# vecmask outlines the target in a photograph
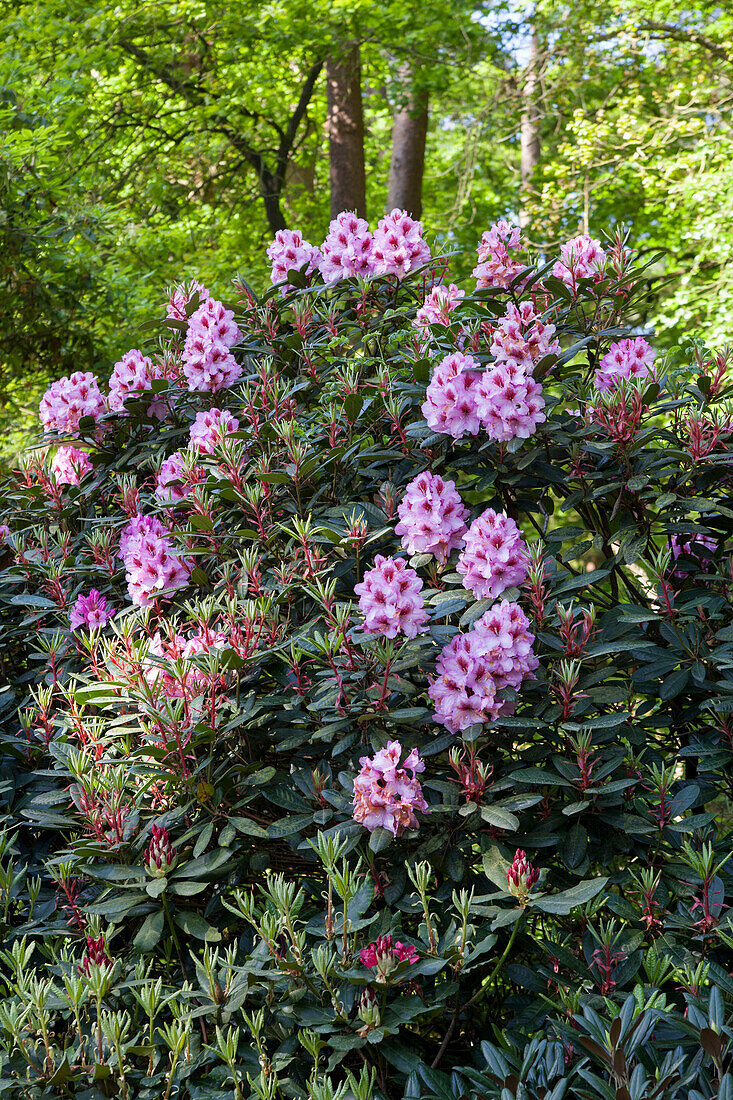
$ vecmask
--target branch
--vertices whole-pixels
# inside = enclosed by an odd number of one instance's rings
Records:
[[[697,31],[686,31],[668,24],[652,22],[647,22],[640,25],[639,30],[649,32],[653,37],[668,38],[682,42],[691,42],[717,57],[727,61],[731,60],[731,53],[723,46]]]

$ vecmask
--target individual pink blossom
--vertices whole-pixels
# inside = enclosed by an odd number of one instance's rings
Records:
[[[426,767],[415,749],[410,752],[400,767],[402,748],[399,742],[393,741],[371,758],[365,756],[360,759],[361,770],[354,780],[354,819],[371,831],[380,827],[387,829],[396,837],[409,828],[417,828],[419,823],[415,815],[416,811],[429,812],[429,808],[424,799],[421,786],[416,777]]]
[[[404,944],[400,940],[394,941],[390,933],[376,938],[376,942],[372,943],[366,948],[360,950],[359,955],[362,965],[370,969],[376,969],[375,980],[379,983],[384,983],[400,962],[407,961],[411,966],[420,959],[415,946]]]
[[[443,649],[437,661],[436,676],[429,688],[429,694],[435,705],[435,719],[455,734],[475,724],[482,724],[496,719],[513,708],[497,695],[504,687],[519,688],[525,678],[532,675],[539,663],[532,649],[534,637],[528,630],[528,621],[518,604],[504,601],[487,611],[469,632],[456,635]]]
[[[180,450],[164,460],[156,477],[155,494],[156,498],[164,503],[169,504],[181,501],[190,494],[191,488],[187,483],[185,455]]]
[[[476,435],[481,426],[476,404],[475,386],[481,375],[481,367],[477,360],[459,351],[445,357],[436,367],[426,391],[426,399],[422,406],[422,412],[430,428],[458,439],[467,434]]]
[[[509,255],[510,251],[521,247],[521,229],[502,219],[482,235],[482,239],[477,250],[479,263],[472,273],[477,281],[477,290],[490,287],[507,288],[526,266]]]
[[[318,247],[311,244],[303,238],[302,233],[296,230],[279,230],[267,251],[267,256],[271,263],[271,283],[274,285],[286,282],[288,272],[292,270],[301,271],[305,269],[306,276],[318,270],[321,262],[321,253]],[[281,294],[284,295],[295,288],[287,284],[281,287]]]
[[[321,257],[320,270],[325,282],[331,284],[341,279],[356,276],[368,277],[374,274],[372,250],[373,246],[373,239],[366,221],[349,212],[342,212],[329,224],[329,231],[321,247]]]
[[[595,373],[595,386],[601,392],[611,390],[620,379],[644,378],[652,374],[655,351],[643,337],[625,339],[613,343],[601,360],[599,368]]]
[[[167,305],[167,318],[187,322],[187,306],[197,295],[200,304],[210,297],[208,289],[201,283],[195,279],[187,284],[180,284],[172,291],[170,299]]]
[[[546,420],[545,402],[541,385],[535,381],[528,366],[515,360],[506,360],[489,367],[480,378],[474,390],[478,415],[490,438],[498,442],[504,442],[516,438],[526,439],[535,433],[538,425]]]
[[[406,211],[395,208],[380,220],[373,235],[372,260],[375,273],[379,275],[396,275],[400,281],[411,271],[429,262],[431,258],[430,248],[422,236],[423,228],[422,223],[413,219]]]
[[[190,570],[186,563],[176,554],[168,530],[154,517],[137,516],[126,528],[120,540],[120,552],[125,565],[129,596],[133,604],[144,607],[150,606],[162,593],[186,586],[190,577]]]
[[[77,371],[68,377],[64,376],[51,384],[42,397],[39,408],[40,418],[45,430],[63,434],[71,433],[77,431],[81,418],[90,417],[96,421],[106,410],[105,400],[100,392],[96,376],[90,372]]]
[[[507,871],[508,892],[516,897],[523,905],[527,904],[532,889],[539,878],[539,871],[527,859],[525,851],[517,848],[513,862]]]
[[[436,285],[425,298],[423,304],[417,312],[413,325],[429,339],[431,334],[429,330],[431,325],[441,325],[447,327],[451,325],[452,321],[451,315],[465,296],[465,292],[458,289],[454,283],[448,286],[442,285]]]
[[[527,547],[514,520],[489,508],[472,523],[464,537],[464,547],[458,559],[457,570],[463,577],[463,586],[480,598],[496,598],[508,587],[521,584],[526,579],[528,568]]]
[[[137,396],[151,388],[153,380],[162,376],[162,370],[160,366],[153,364],[152,360],[137,349],[132,349],[123,355],[122,359],[116,363],[109,381],[108,407],[111,411],[126,416],[125,403],[128,398]],[[161,421],[166,413],[165,403],[153,400],[148,408],[148,415],[154,415]]]
[[[101,629],[109,622],[116,613],[114,608],[108,604],[106,597],[101,595],[97,589],[91,589],[87,596],[79,595],[70,611],[70,629],[73,631],[85,626],[92,630]]]
[[[560,252],[561,258],[554,265],[551,273],[575,291],[578,280],[589,278],[598,278],[602,273],[606,259],[606,254],[599,241],[591,238],[586,235],[580,235],[568,241],[561,246]]]
[[[432,554],[443,564],[454,549],[462,545],[466,527],[464,520],[468,513],[452,480],[444,481],[440,476],[424,470],[406,486],[404,498],[398,507],[399,522],[395,528],[395,534],[400,535],[403,549],[411,554],[422,553]]]
[[[365,633],[383,635],[388,638],[394,638],[401,633],[412,639],[427,629],[428,615],[424,608],[424,599],[420,593],[423,583],[414,570],[408,567],[403,558],[387,558],[378,554],[375,559],[374,567],[365,573],[363,581],[355,586],[355,592],[359,597],[359,606],[365,617],[363,629]]]
[[[94,468],[87,453],[72,446],[60,446],[57,451],[52,461],[51,467],[54,478],[57,484],[67,484],[75,486],[79,486],[81,478]]]
[[[204,336],[229,348],[241,341],[242,334],[235,321],[233,311],[228,309],[218,300],[208,297],[189,318],[188,336],[197,335]]]
[[[558,339],[552,339],[557,329],[554,325],[543,321],[535,311],[531,302],[523,302],[518,306],[512,303],[508,304],[504,317],[500,319],[493,333],[493,338],[490,350],[498,362],[512,360],[527,364],[530,368],[547,354],[559,354],[561,349]]]
[[[182,369],[188,384],[188,389],[193,392],[216,392],[232,386],[242,374],[242,367],[236,360],[226,344],[214,336],[208,335],[200,328],[190,328],[184,346]]]
[[[239,422],[228,409],[211,408],[207,410],[198,412],[190,431],[190,446],[202,454],[213,455],[218,445],[229,435],[237,432],[239,428]]]
[[[712,561],[718,545],[716,540],[711,536],[700,533],[694,533],[686,537],[673,534],[670,538],[670,547],[673,563],[672,572],[675,577],[683,579],[698,571],[706,572]],[[680,558],[698,562],[698,570],[679,562]]]

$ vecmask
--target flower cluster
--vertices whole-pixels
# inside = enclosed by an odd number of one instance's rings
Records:
[[[156,477],[155,492],[156,498],[165,504],[172,504],[180,501],[189,495],[190,491],[186,472],[187,466],[185,456],[182,452],[175,452],[163,461]]]
[[[400,962],[407,961],[411,966],[420,960],[415,946],[404,944],[398,940],[393,942],[392,934],[378,936],[375,942],[360,950],[359,955],[362,965],[370,969],[376,969],[375,980],[379,983],[384,983]]]
[[[190,699],[202,694],[208,686],[209,678],[203,669],[196,666],[192,659],[209,653],[213,650],[224,648],[228,643],[228,637],[221,631],[206,630],[198,632],[189,638],[174,632],[170,637],[163,639],[160,632],[156,632],[148,647],[143,669],[145,678],[149,685],[168,698]],[[165,667],[164,662],[175,662],[177,666],[175,670]]]
[[[528,566],[526,545],[514,520],[489,508],[472,523],[464,538],[465,546],[458,559],[457,570],[463,577],[463,586],[480,598],[496,598],[510,586],[522,584],[527,575]]]
[[[176,858],[176,849],[172,846],[169,834],[165,826],[157,826],[153,824],[151,828],[151,839],[144,853],[144,861],[151,876],[155,878],[164,877],[174,865]]]
[[[561,258],[553,265],[552,274],[574,290],[579,280],[589,278],[599,278],[603,270],[606,260],[606,254],[599,241],[593,239],[586,235],[580,235],[568,241],[561,246],[560,253]]]
[[[620,379],[645,378],[652,373],[655,351],[643,337],[625,339],[611,344],[609,350],[602,358],[598,369],[595,373],[595,384],[597,389],[602,392],[612,389]]]
[[[191,428],[189,437],[191,447],[203,454],[213,455],[216,448],[226,436],[239,431],[239,422],[228,409],[211,408],[207,410],[198,412]]]
[[[545,402],[541,385],[535,381],[528,366],[524,363],[509,359],[489,367],[480,378],[473,391],[477,414],[490,439],[501,443],[516,438],[525,439],[534,434],[538,425],[546,420]]]
[[[126,415],[125,402],[128,397],[138,395],[151,388],[154,379],[161,377],[161,368],[153,364],[152,360],[137,349],[130,349],[115,365],[109,383],[108,407],[111,412]],[[165,402],[152,401],[148,409],[148,415],[154,415],[161,421],[166,413]]]
[[[430,428],[458,439],[467,434],[476,435],[482,425],[477,411],[476,386],[481,375],[481,367],[477,360],[460,352],[455,352],[445,357],[436,367],[426,390],[426,399],[422,406],[422,412]]]
[[[319,248],[304,240],[301,232],[296,230],[279,230],[267,251],[267,256],[271,264],[271,281],[273,285],[285,283],[281,290],[281,294],[285,294],[294,288],[286,283],[287,275],[290,270],[301,271],[305,268],[305,274],[309,275],[320,268],[321,256]]]
[[[431,258],[430,248],[422,235],[422,224],[409,216],[406,211],[395,208],[380,220],[373,236],[372,257],[373,272],[378,275],[394,275],[401,280],[412,270],[429,262]]]
[[[560,350],[559,340],[553,338],[556,331],[556,326],[542,320],[541,316],[537,314],[531,302],[523,302],[518,306],[510,302],[503,317],[499,321],[493,332],[493,339],[490,350],[498,362],[513,361],[523,364],[531,370],[534,364],[548,354],[559,354]]]
[[[168,529],[156,517],[139,515],[131,520],[120,536],[120,555],[125,565],[129,596],[133,604],[144,607],[150,606],[162,593],[185,586],[189,582],[190,570],[183,560],[175,553]]]
[[[99,593],[98,589],[91,589],[87,596],[79,595],[70,611],[70,627],[72,631],[84,627],[94,630],[102,628],[109,622],[116,613],[115,609],[107,603],[107,598]]]
[[[193,280],[188,284],[179,284],[172,292],[166,310],[168,318],[185,322],[187,318],[187,307],[196,295],[200,303],[209,298],[210,294],[207,288],[197,280]]]
[[[533,887],[539,879],[539,871],[527,859],[525,851],[517,849],[512,863],[507,872],[508,892],[519,900],[521,905],[526,905]]]
[[[699,533],[688,536],[687,538],[673,534],[670,538],[670,547],[673,563],[672,574],[679,579],[683,579],[693,574],[696,570],[684,564],[684,560],[697,561],[699,570],[706,571],[712,561],[717,548],[717,541],[711,536]],[[678,561],[682,558],[683,562]]]
[[[356,276],[368,277],[373,274],[372,254],[373,240],[367,221],[349,212],[342,212],[329,224],[329,231],[321,248],[321,273],[326,283],[334,283],[341,279]]]
[[[422,553],[433,554],[441,564],[446,561],[452,550],[462,545],[466,528],[465,519],[468,513],[452,480],[445,481],[438,475],[425,471],[412,480],[406,487],[404,497],[398,508],[399,521],[394,532],[401,537],[403,549],[411,554]]]
[[[502,601],[483,615],[468,633],[456,635],[442,651],[437,661],[436,676],[428,689],[435,706],[435,720],[456,734],[472,725],[494,720],[510,708],[496,694],[504,687],[518,688],[526,677],[538,667],[538,661],[532,650],[534,635],[529,632],[527,619],[518,604]]]
[[[377,752],[373,758],[365,757],[360,758],[361,770],[354,780],[354,819],[371,831],[379,827],[385,828],[396,837],[406,829],[419,827],[414,811],[430,812],[424,799],[421,786],[415,775],[424,771],[425,766],[415,749],[410,752],[400,767],[402,748],[398,741],[388,742],[387,748]]]
[[[82,959],[80,969],[88,978],[92,967],[103,967],[107,969],[111,968],[113,964],[105,949],[104,939],[101,935],[98,939],[88,936],[86,942],[86,951]]]
[[[414,570],[408,567],[403,558],[387,558],[377,554],[373,568],[365,573],[363,581],[355,586],[355,592],[359,597],[359,607],[365,617],[364,633],[383,635],[388,638],[394,638],[401,633],[412,639],[427,628],[428,617],[421,592],[422,581]]]
[[[188,383],[189,390],[215,392],[233,385],[241,375],[242,369],[229,349],[241,340],[242,335],[234,320],[233,311],[227,310],[221,302],[208,297],[192,315],[188,323],[188,329],[183,352],[183,373]]]
[[[51,467],[52,473],[57,484],[66,484],[78,486],[82,477],[93,469],[93,465],[87,453],[72,446],[60,446],[57,451],[52,461]]]
[[[430,325],[441,325],[446,327],[451,324],[451,314],[465,296],[465,291],[459,290],[456,285],[451,283],[447,286],[440,284],[435,286],[425,298],[423,304],[417,312],[413,325],[427,334]]]
[[[68,376],[64,376],[51,384],[42,397],[39,408],[40,418],[45,430],[63,434],[77,431],[81,418],[90,417],[96,421],[106,410],[106,403],[99,389],[97,377],[90,372],[77,371]]]
[[[477,250],[479,263],[473,271],[479,289],[491,287],[507,288],[526,266],[509,255],[510,251],[521,247],[521,229],[504,220],[500,220],[482,235],[482,239]]]

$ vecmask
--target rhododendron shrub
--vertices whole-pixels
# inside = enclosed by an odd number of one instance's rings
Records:
[[[644,274],[625,240],[577,237],[540,261],[509,221],[483,233],[474,280],[461,287],[418,223],[396,210],[374,227],[346,211],[318,247],[284,230],[269,249],[273,284],[260,295],[243,283],[209,290],[196,280],[162,297],[156,330],[98,377],[80,372],[52,383],[40,406],[39,440],[4,486],[0,527],[0,644],[3,658],[0,910],[3,932],[0,1083],[5,1094],[205,1098],[448,1097],[727,1095],[732,885],[725,811],[733,751],[733,598],[729,357],[697,342],[664,352],[643,328]]]

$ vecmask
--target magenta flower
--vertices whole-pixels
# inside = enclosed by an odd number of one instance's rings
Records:
[[[464,538],[465,546],[458,559],[457,570],[463,577],[463,586],[479,597],[497,598],[506,588],[522,583],[527,576],[528,564],[526,545],[514,520],[489,508],[472,523]]]
[[[137,349],[132,349],[123,355],[122,359],[116,363],[110,378],[108,404],[110,411],[126,416],[125,405],[127,398],[137,396],[151,388],[153,380],[163,376],[160,366],[153,364],[152,360]],[[159,401],[153,401],[148,408],[148,415],[153,415],[162,421],[166,411],[165,404]]]
[[[169,531],[155,517],[137,516],[125,528],[120,539],[120,554],[125,564],[129,595],[133,604],[144,607],[150,606],[162,592],[187,586],[190,576],[190,570],[186,563],[175,553]]]
[[[86,942],[87,949],[82,959],[80,969],[88,978],[90,974],[90,968],[94,966],[100,967],[111,968],[113,964],[111,960],[106,953],[104,940],[101,936],[95,940],[89,935]]]
[[[239,431],[239,421],[226,409],[210,408],[212,409],[198,412],[190,431],[190,443],[193,448],[204,454],[213,455],[216,448],[226,436]]]
[[[529,368],[515,360],[507,360],[488,368],[480,378],[475,388],[475,396],[477,413],[490,438],[498,442],[503,442],[516,438],[526,439],[535,433],[538,425],[546,420],[545,402],[541,385],[535,381]]]
[[[121,531],[119,541],[119,551],[118,556],[124,561],[127,556],[144,537],[150,535],[157,537],[162,537],[168,534],[168,530],[156,516],[137,513]]]
[[[515,853],[514,861],[508,869],[507,874],[508,891],[519,900],[522,905],[526,905],[529,900],[530,894],[533,887],[539,879],[539,871],[527,859],[525,851],[517,849]]]
[[[416,750],[412,749],[400,767],[402,748],[400,742],[392,741],[372,758],[366,757],[360,758],[361,770],[354,780],[354,820],[363,825],[370,831],[382,826],[396,837],[406,829],[419,827],[414,811],[429,812],[429,808],[423,797],[422,789],[416,775],[424,770],[424,764]]]
[[[694,533],[686,537],[673,534],[670,538],[670,547],[673,563],[672,574],[679,579],[683,579],[698,571],[706,572],[710,565],[717,549],[717,542],[713,537],[699,533]],[[680,557],[690,559],[699,563],[698,570],[677,563]]]
[[[72,446],[60,446],[57,451],[52,461],[51,467],[54,478],[57,484],[66,484],[78,486],[82,477],[92,470],[93,466],[87,453]]]
[[[366,221],[349,212],[342,212],[329,224],[329,231],[321,248],[321,257],[320,270],[325,282],[330,284],[344,278],[356,276],[368,277],[374,274],[372,251],[373,239]]]
[[[168,504],[179,502],[189,495],[191,486],[186,483],[185,460],[182,452],[176,452],[164,460],[156,477],[155,497],[163,503]]]
[[[105,401],[99,389],[97,377],[90,372],[75,372],[70,376],[64,376],[52,383],[43,395],[39,407],[40,418],[45,430],[62,434],[74,432],[78,428],[81,418],[89,416],[96,421],[106,410]]]
[[[424,601],[421,593],[422,581],[414,570],[408,567],[403,558],[387,558],[377,554],[373,568],[365,573],[363,581],[355,586],[355,592],[359,597],[359,607],[365,617],[364,633],[381,634],[388,638],[394,638],[401,633],[412,639],[427,629],[428,616],[424,608]]]
[[[434,371],[426,392],[426,398],[421,410],[430,428],[458,439],[467,434],[476,435],[481,427],[476,402],[476,386],[481,374],[481,367],[477,360],[456,351],[442,360]]]
[[[193,392],[215,392],[232,386],[241,375],[242,369],[225,343],[197,328],[190,329],[184,347],[182,369],[188,384],[188,389]]]
[[[360,950],[359,955],[362,965],[370,969],[376,969],[375,980],[380,983],[384,983],[392,972],[400,962],[405,961],[412,965],[420,960],[415,946],[403,944],[400,940],[393,943],[391,933],[377,937],[377,941]]]
[[[268,247],[267,256],[271,263],[271,281],[273,285],[284,283],[290,270],[302,271],[305,267],[305,274],[309,275],[318,270],[321,262],[321,254],[319,248],[304,240],[300,231],[280,230],[276,234],[272,244]],[[283,295],[296,288],[286,284],[280,289]]]
[[[561,258],[553,265],[552,274],[574,290],[578,280],[592,277],[596,278],[602,273],[606,259],[606,254],[599,241],[591,238],[586,235],[580,235],[568,241],[562,245],[560,250]]]
[[[172,846],[169,834],[165,826],[157,826],[153,824],[151,828],[151,839],[144,853],[144,861],[151,876],[155,878],[165,876],[175,863],[176,857],[176,849]]]
[[[99,590],[91,589],[87,596],[79,595],[70,611],[70,629],[73,631],[83,627],[93,630],[101,629],[111,620],[116,613],[115,609],[109,605],[105,596],[100,595]]]
[[[395,208],[380,220],[373,236],[372,261],[375,273],[379,275],[395,275],[401,280],[412,270],[428,262],[431,258],[430,248],[422,236],[423,230],[422,223],[411,218],[406,211]]]
[[[425,470],[407,485],[403,500],[398,507],[399,522],[395,528],[395,533],[401,536],[402,548],[410,554],[423,553],[433,554],[439,562],[444,563],[453,549],[462,545],[466,526],[464,520],[468,513],[452,480],[445,481],[439,476]]]
[[[652,374],[655,351],[642,336],[623,340],[611,344],[609,350],[603,357],[595,374],[595,386],[601,392],[611,390],[621,378],[645,378]]]
[[[189,302],[197,295],[200,303],[210,297],[208,289],[201,283],[193,279],[189,284],[179,284],[172,292],[167,308],[167,317],[176,320],[187,321],[187,315],[186,308]]]

